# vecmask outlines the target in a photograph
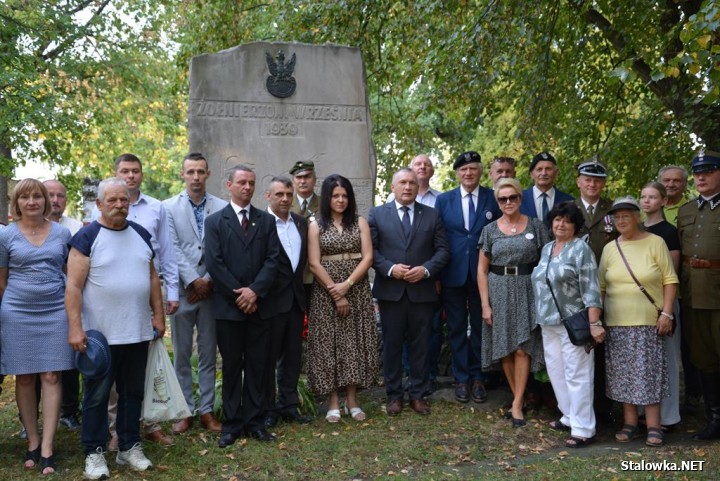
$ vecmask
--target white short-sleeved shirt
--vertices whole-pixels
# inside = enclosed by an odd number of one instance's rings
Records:
[[[90,265],[87,279],[83,290],[82,313],[83,329],[94,329],[103,333],[110,345],[131,344],[151,340],[153,336],[151,319],[152,315],[150,304],[150,265],[154,256],[149,233],[140,225],[130,221],[120,230],[111,229],[95,221],[82,228],[70,241],[69,245],[90,258]]]

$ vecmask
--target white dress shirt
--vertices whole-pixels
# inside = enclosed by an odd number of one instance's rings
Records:
[[[543,192],[535,186],[533,186],[533,197],[535,204],[537,215],[537,219],[542,217]],[[553,208],[554,204],[555,193],[556,191],[554,187],[552,187],[546,192],[547,198],[548,212]]]
[[[275,217],[277,232],[281,243],[289,259],[290,259],[293,272],[296,272],[299,263],[302,246],[302,242],[300,234],[292,215],[288,215],[288,220],[284,221],[274,213],[270,207],[268,207],[268,212]]]
[[[473,204],[476,210],[475,214],[477,217],[477,213],[479,194],[479,184],[472,192],[468,193],[462,185],[460,191],[463,194],[461,199],[464,221],[465,227],[468,232],[471,228],[469,222],[469,196],[468,194],[472,195]]]

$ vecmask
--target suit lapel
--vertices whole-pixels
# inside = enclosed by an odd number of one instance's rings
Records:
[[[223,209],[223,216],[230,228],[241,241],[245,242],[245,237],[237,215],[230,204]]]
[[[423,217],[423,209],[419,202],[415,202],[415,207],[414,218],[411,227],[411,231],[410,235],[407,240],[406,244],[410,245],[416,234],[422,221]]]
[[[260,228],[260,211],[254,206],[252,206],[250,212],[250,216],[248,220],[248,226],[246,234],[244,237],[244,241],[246,244],[250,244]],[[242,232],[242,226],[241,229]]]
[[[180,199],[181,204],[181,208],[185,215],[188,223],[191,227],[196,236],[200,240],[202,240],[197,226],[197,220],[196,220],[192,206],[190,204],[190,200],[187,195],[183,195]]]

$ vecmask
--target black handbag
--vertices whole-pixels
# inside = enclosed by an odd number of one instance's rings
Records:
[[[573,345],[580,346],[585,346],[587,352],[596,344],[591,334],[588,309],[586,308],[568,317],[564,317],[561,309],[554,294],[551,284],[548,278],[548,272],[555,243],[553,241],[553,245],[550,251],[546,273],[545,280],[561,318],[561,320],[567,331],[569,339]]]

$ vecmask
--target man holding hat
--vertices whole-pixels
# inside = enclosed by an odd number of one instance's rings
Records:
[[[71,249],[68,262],[65,302],[69,325],[68,341],[74,350],[83,353],[88,349],[89,342],[87,330],[97,330],[105,336],[110,350],[111,368],[96,376],[84,376],[83,422],[81,426],[81,439],[86,457],[84,474],[87,479],[107,479],[109,472],[104,456],[108,440],[108,403],[111,386],[116,382],[118,395],[117,432],[119,439],[119,450],[116,460],[117,464],[126,465],[137,471],[145,471],[153,465],[145,456],[141,447],[140,428],[141,407],[144,395],[145,375],[149,342],[156,336],[162,339],[165,329],[165,320],[160,281],[153,264],[154,253],[149,234],[142,226],[127,220],[129,201],[129,190],[125,180],[111,177],[99,183],[96,204],[100,212],[98,220],[82,228],[70,241]]]
[[[693,440],[709,440],[720,439],[720,295],[720,210],[720,152],[702,151],[692,161],[691,168],[698,197],[690,201],[679,209],[677,225],[681,242],[682,263],[681,268],[681,292],[683,337],[687,336],[691,360],[700,372],[701,384],[708,422],[704,429],[693,436]]]
[[[473,402],[484,402],[488,397],[482,381],[481,364],[482,323],[480,298],[477,284],[478,244],[480,234],[485,225],[499,218],[501,214],[492,190],[479,185],[482,172],[481,156],[476,152],[470,151],[459,155],[453,164],[460,186],[439,196],[435,205],[445,226],[448,243],[450,247],[451,260],[441,273],[442,299],[447,316],[448,338],[452,353],[452,366],[456,383],[455,399],[466,404],[472,396]],[[469,314],[471,330],[469,341],[467,334]]]
[[[302,160],[295,163],[289,172],[293,177],[293,182],[295,190],[291,211],[307,218],[315,215],[319,210],[320,198],[314,191],[316,183],[316,177],[314,163],[313,161]]]
[[[530,164],[529,171],[534,182],[533,186],[523,191],[522,196],[522,201],[520,209],[521,213],[541,220],[547,223],[547,215],[554,205],[567,201],[572,201],[573,197],[566,193],[555,188],[554,185],[558,172],[557,161],[549,152],[541,152],[534,156]]]

